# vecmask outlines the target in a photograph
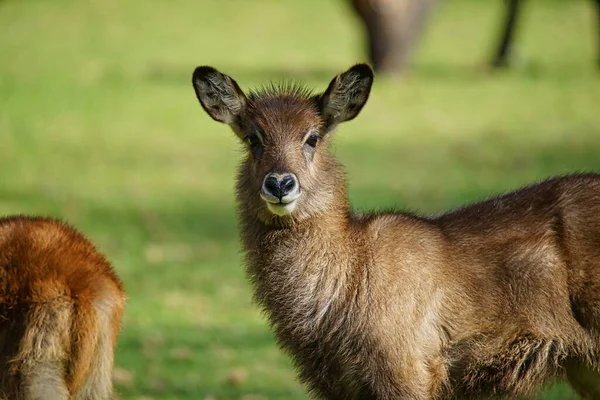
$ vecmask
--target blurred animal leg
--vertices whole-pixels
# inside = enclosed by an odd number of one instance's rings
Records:
[[[496,68],[508,66],[509,62],[509,59],[513,44],[517,21],[520,13],[523,0],[505,0],[506,7],[506,11],[502,35],[492,62],[492,67]]]

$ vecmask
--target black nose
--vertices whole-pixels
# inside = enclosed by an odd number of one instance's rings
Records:
[[[277,175],[271,175],[266,178],[264,184],[265,191],[277,198],[281,199],[288,194],[295,188],[296,184],[296,180],[293,176],[288,174],[288,175],[279,176]]]

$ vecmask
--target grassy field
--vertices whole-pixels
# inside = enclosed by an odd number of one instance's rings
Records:
[[[129,299],[117,353],[115,378],[120,399],[306,399],[287,358],[277,350],[263,317],[254,305],[238,251],[232,179],[241,156],[239,143],[226,127],[210,120],[197,103],[190,81],[194,66],[207,63],[233,75],[244,89],[272,79],[293,78],[322,89],[334,75],[363,58],[360,26],[341,0],[238,0],[216,1],[186,0],[0,0],[0,214],[45,214],[66,219],[94,240],[111,261],[126,285]],[[439,6],[416,53],[412,72],[399,79],[377,79],[371,99],[359,118],[338,130],[334,151],[348,168],[351,203],[361,209],[400,207],[431,214],[551,175],[583,170],[600,170],[600,73],[595,68],[596,31],[590,1],[530,1],[519,44],[517,69],[492,75],[483,68],[496,34],[501,1],[451,0]],[[567,399],[569,391],[559,387],[541,396],[548,399]]]

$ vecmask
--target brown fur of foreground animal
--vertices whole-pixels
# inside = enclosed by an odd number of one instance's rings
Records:
[[[122,285],[107,261],[83,235],[63,223],[50,219],[26,217],[10,217],[0,219],[0,400],[46,400],[99,400],[110,399],[112,395],[112,372],[114,349],[125,299]]]
[[[362,63],[335,77],[324,93],[315,95],[296,85],[273,86],[245,95],[234,80],[210,67],[197,67],[192,80],[199,101],[211,117],[230,126],[248,150],[238,173],[237,192],[242,241],[249,275],[255,287],[255,298],[264,308],[281,347],[292,356],[302,380],[316,396],[331,399],[426,399],[485,398],[508,395],[526,395],[553,378],[567,378],[580,394],[600,400],[600,175],[589,174],[555,178],[435,217],[422,217],[400,211],[359,215],[350,211],[342,167],[328,149],[335,126],[356,117],[368,99],[373,79],[371,68]]]

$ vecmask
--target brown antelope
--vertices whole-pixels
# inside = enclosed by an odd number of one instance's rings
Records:
[[[123,310],[124,294],[121,283],[106,260],[82,234],[58,221],[42,218],[11,217],[0,219],[0,400],[104,400],[112,397],[112,372],[114,348]]]
[[[334,127],[357,116],[368,98],[373,80],[372,68],[362,63],[335,77],[324,93],[315,95],[298,85],[271,86],[245,95],[233,79],[208,66],[198,67],[193,74],[193,85],[202,107],[214,119],[229,125],[248,150],[237,177],[237,197],[242,241],[249,275],[255,287],[255,298],[265,309],[280,346],[292,356],[302,380],[315,396],[331,399],[443,399],[525,395],[554,378],[567,378],[582,395],[600,398],[600,175],[577,175],[552,179],[435,217],[424,217],[402,212],[357,214],[350,211],[343,168],[328,149]]]

